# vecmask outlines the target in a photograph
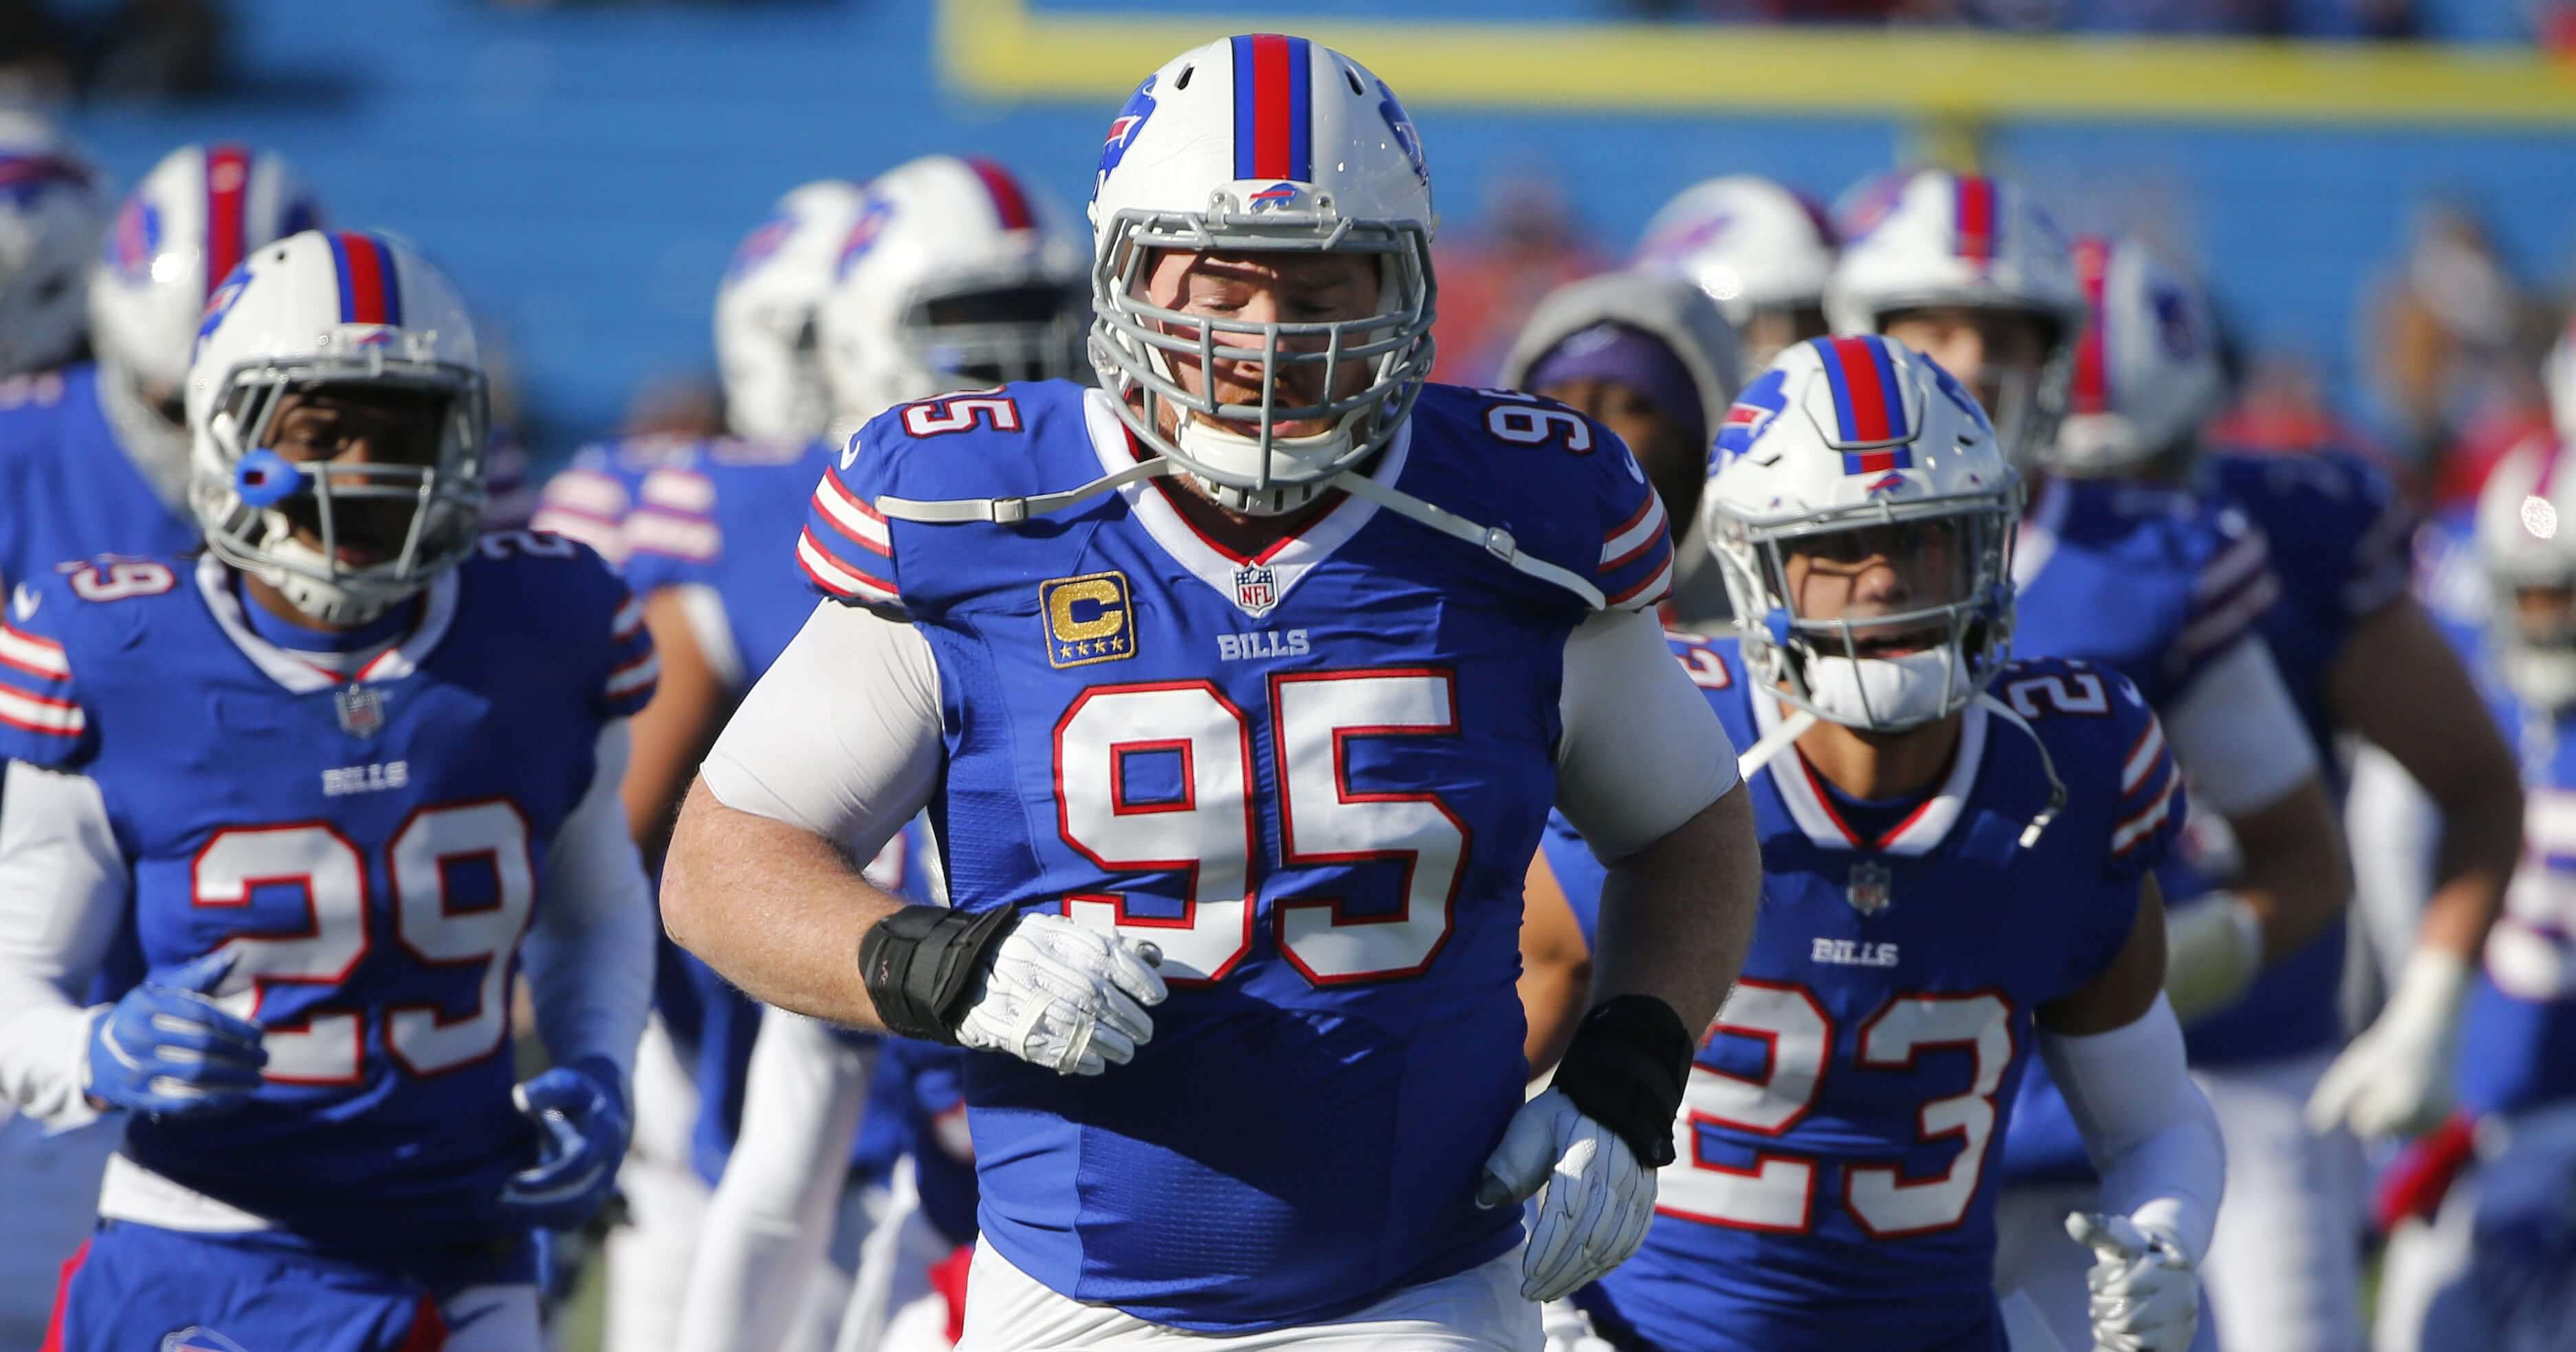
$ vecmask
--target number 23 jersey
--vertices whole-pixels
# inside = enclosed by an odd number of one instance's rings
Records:
[[[1897,1352],[1983,1352],[2004,1347],[1991,1286],[1995,1186],[1988,1167],[2034,1044],[2034,1012],[2093,981],[2125,943],[2136,918],[2140,877],[2166,847],[2183,813],[2182,789],[2155,718],[2126,679],[2079,662],[2013,661],[1991,688],[2026,721],[2037,741],[1982,704],[1969,707],[1945,780],[1913,809],[1846,801],[1789,747],[1749,780],[1764,860],[1763,905],[1740,981],[1697,1053],[1676,1130],[1677,1160],[1660,1173],[1657,1216],[1639,1253],[1580,1298],[1598,1313],[1667,1352],[1790,1352],[1867,1347]],[[1778,726],[1777,702],[1748,687],[1735,642],[1675,636],[1671,643],[1742,746]],[[2032,841],[2026,833],[2049,804],[2052,767],[2067,801]]]
[[[988,499],[1066,490],[1136,463],[1137,453],[1105,395],[1053,381],[909,405],[877,419],[823,478],[798,556],[826,594],[910,620],[936,659],[945,766],[929,809],[955,906],[1044,909],[1159,945],[1172,992],[1132,1063],[1073,1078],[996,1055],[969,1056],[966,1077],[987,1242],[1053,1291],[1182,1328],[1246,1330],[1311,1322],[1494,1258],[1512,1246],[1519,1212],[1473,1205],[1477,1172],[1523,1097],[1522,1019],[1515,994],[1521,880],[1556,791],[1568,639],[1593,611],[1583,598],[1363,499],[1346,498],[1259,556],[1235,554],[1194,532],[1161,482],[1138,484],[1014,526],[920,524],[879,511],[884,500]],[[1559,406],[1432,385],[1369,474],[1380,483],[1513,533],[1521,550],[1575,573],[1621,609],[1649,606],[1669,585],[1672,555],[1661,506],[1616,438]]]
[[[452,1246],[508,1234],[489,1206],[507,1173],[534,1161],[532,1128],[511,1106],[510,985],[520,943],[546,890],[556,834],[592,787],[602,729],[637,710],[653,691],[654,656],[639,608],[588,549],[558,538],[505,532],[421,592],[410,633],[345,683],[253,633],[227,570],[210,559],[112,560],[53,579],[0,625],[0,755],[85,775],[96,787],[118,859],[99,861],[127,902],[149,979],[222,947],[235,954],[218,1001],[263,1028],[264,1082],[245,1106],[214,1116],[130,1121],[124,1153],[148,1172],[276,1225],[353,1252]]]

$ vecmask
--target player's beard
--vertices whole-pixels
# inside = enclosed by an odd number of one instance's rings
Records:
[[[1933,721],[1965,701],[1971,685],[1965,666],[1948,646],[1940,646],[1892,657],[1856,659],[1836,656],[1811,655],[1805,666],[1810,699],[1818,713],[1833,721],[1854,727],[1892,729]]]

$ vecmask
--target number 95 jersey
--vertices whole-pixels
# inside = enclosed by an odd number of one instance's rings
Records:
[[[2141,877],[2175,834],[2185,804],[2156,720],[2125,678],[2078,662],[2010,662],[1991,687],[2029,731],[1981,703],[1968,708],[1945,780],[1918,802],[1854,802],[1815,774],[1793,745],[1749,779],[1765,871],[1761,911],[1741,979],[1698,1050],[1676,1126],[1677,1160],[1661,1171],[1656,1215],[1640,1252],[1578,1298],[1601,1322],[1666,1352],[2003,1352],[1992,1282],[1996,1185],[1989,1168],[2034,1044],[2033,1012],[2089,984],[2119,952],[2135,924]],[[1779,725],[1778,703],[1747,687],[1735,641],[1673,636],[1672,645],[1743,746]],[[2031,838],[2032,823],[2050,807],[2052,776],[2065,785],[2065,805]],[[1568,891],[1599,884],[1573,869]]]
[[[489,1207],[506,1174],[534,1161],[532,1128],[511,1106],[510,984],[561,826],[592,787],[602,730],[650,697],[655,667],[639,608],[588,549],[554,537],[505,532],[421,592],[410,632],[345,682],[254,633],[230,571],[211,559],[100,561],[19,597],[0,630],[0,755],[86,776],[114,841],[99,848],[84,900],[123,902],[151,978],[222,948],[235,955],[217,999],[264,1030],[265,1080],[242,1108],[212,1116],[131,1120],[123,1153],[151,1175],[343,1251],[431,1250],[509,1234]]]
[[[1188,525],[1169,481],[1142,482],[1019,525],[922,524],[880,511],[886,500],[997,499],[1063,491],[1136,464],[1138,455],[1105,395],[1049,381],[902,406],[870,424],[822,479],[798,557],[831,597],[909,619],[935,658],[946,766],[929,807],[954,906],[1038,908],[1158,945],[1172,992],[1132,1063],[1073,1078],[996,1055],[969,1056],[966,1078],[987,1239],[1011,1264],[1059,1293],[1186,1329],[1257,1329],[1314,1321],[1496,1258],[1514,1243],[1518,1210],[1473,1205],[1478,1169],[1523,1098],[1522,1017],[1515,993],[1521,881],[1556,792],[1568,638],[1594,610],[1578,595],[1359,497],[1347,497],[1257,557],[1233,553]],[[1432,385],[1369,476],[1473,521],[1510,529],[1521,550],[1575,574],[1623,609],[1647,607],[1669,587],[1672,553],[1661,506],[1616,438],[1559,406]]]

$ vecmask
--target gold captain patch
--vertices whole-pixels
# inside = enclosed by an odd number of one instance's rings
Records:
[[[1122,572],[1110,571],[1044,581],[1040,586],[1041,612],[1049,637],[1048,656],[1052,666],[1059,669],[1133,657],[1137,646],[1128,583]]]

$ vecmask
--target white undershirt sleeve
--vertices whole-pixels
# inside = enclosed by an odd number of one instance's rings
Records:
[[[2196,806],[2206,806],[2227,817],[2270,806],[2318,772],[2318,754],[2265,642],[2250,634],[2210,663],[2171,708],[2158,710],[2167,738],[2184,773]]]
[[[704,1218],[673,1345],[691,1352],[766,1352],[783,1344],[802,1306],[807,1282],[827,1248],[850,1165],[851,1142],[863,1112],[875,1048],[860,1049],[834,1036],[825,1024],[787,1011],[765,1010],[750,1061],[738,1141]]]
[[[2129,1025],[2096,1035],[2065,1036],[2042,1031],[2038,1048],[2102,1177],[2101,1200],[2105,1209],[2166,1232],[2184,1246],[2195,1264],[2208,1253],[2225,1180],[2225,1150],[2214,1112],[2187,1072],[2182,1031],[2168,1000],[2160,993],[2147,1013]]]
[[[0,828],[0,1092],[10,1104],[54,1131],[79,1127],[98,1117],[85,1098],[86,1062],[91,1028],[107,1007],[84,1008],[79,997],[109,948],[130,901],[132,879],[116,842],[100,790],[91,778],[8,761]]]
[[[1578,626],[1566,644],[1560,713],[1564,729],[1557,756],[1559,777],[1556,803],[1601,861],[1614,862],[1658,840],[1715,802],[1738,783],[1735,749],[1716,713],[1670,652],[1658,622],[1650,612],[1598,611]]]
[[[549,849],[536,914],[521,950],[539,1034],[556,1065],[585,1056],[605,1057],[629,1080],[651,1002],[657,919],[648,884],[618,795],[628,759],[628,729],[623,719],[610,723],[598,736],[595,774],[585,796],[558,829]]]
[[[869,860],[930,799],[944,758],[940,676],[927,639],[910,623],[887,619],[865,609],[821,604],[775,664],[754,684],[699,770],[711,794],[729,807],[789,823],[839,843],[856,859]]]

